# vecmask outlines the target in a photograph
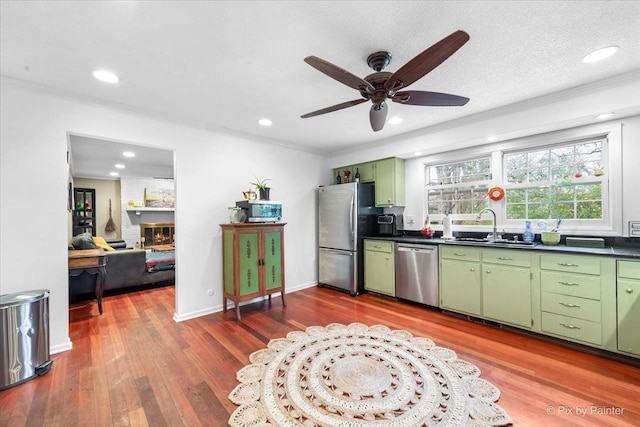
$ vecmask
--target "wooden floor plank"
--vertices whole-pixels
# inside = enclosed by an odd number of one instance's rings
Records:
[[[249,363],[249,354],[265,347],[270,340],[285,337],[288,332],[316,325],[359,322],[369,325],[380,324],[430,338],[438,345],[454,350],[460,358],[479,366],[483,377],[498,387],[502,394],[499,403],[519,426],[637,426],[640,418],[640,363],[625,363],[492,326],[483,325],[416,305],[368,294],[356,298],[328,289],[312,288],[287,295],[287,306],[283,307],[280,298],[242,306],[242,321],[237,321],[233,310],[177,323],[173,321],[175,294],[173,286],[104,297],[105,314],[99,316],[94,302],[74,304],[70,309],[70,334],[74,349],[53,356],[53,369],[48,374],[0,393],[0,426],[65,426],[69,425],[122,426],[207,426],[226,425],[229,416],[236,407],[226,397],[237,384],[236,371]]]

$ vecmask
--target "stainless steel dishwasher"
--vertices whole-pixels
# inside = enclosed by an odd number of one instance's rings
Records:
[[[401,243],[397,243],[396,248],[395,264],[396,278],[396,297],[432,306],[439,307],[438,245],[424,245]]]

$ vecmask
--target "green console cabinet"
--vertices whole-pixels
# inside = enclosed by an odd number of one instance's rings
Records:
[[[271,299],[271,294],[280,292],[284,306],[285,281],[284,276],[284,223],[264,224],[237,223],[235,224],[220,224],[223,234],[222,238],[223,250],[223,308],[226,313],[228,298],[234,302],[237,319],[241,318],[239,307],[239,302],[267,295]]]

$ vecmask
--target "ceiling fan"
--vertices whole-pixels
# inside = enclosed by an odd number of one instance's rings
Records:
[[[384,126],[388,111],[386,103],[387,99],[406,105],[429,106],[463,106],[468,102],[469,98],[444,93],[423,91],[408,91],[404,89],[430,72],[442,63],[467,42],[470,37],[466,32],[459,30],[444,38],[415,57],[394,73],[382,71],[390,62],[392,56],[387,52],[377,52],[370,55],[367,59],[367,64],[376,71],[362,79],[339,67],[315,56],[306,57],[304,61],[328,76],[360,92],[361,98],[335,105],[302,115],[301,118],[308,118],[347,108],[371,100],[370,121],[373,131],[380,131]]]

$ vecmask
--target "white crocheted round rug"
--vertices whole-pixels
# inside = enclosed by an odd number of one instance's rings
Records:
[[[331,324],[326,327],[312,326],[303,331],[289,332],[287,337],[270,341],[267,347],[250,355],[251,364],[238,371],[237,378],[240,383],[229,395],[229,399],[239,406],[230,417],[229,424],[233,427],[260,426],[378,426],[393,427],[426,426],[501,426],[511,424],[511,420],[504,410],[494,403],[501,393],[495,386],[480,378],[480,371],[475,365],[458,359],[454,351],[437,346],[427,338],[415,337],[407,331],[393,330],[381,325],[371,326],[354,323],[349,325]]]

